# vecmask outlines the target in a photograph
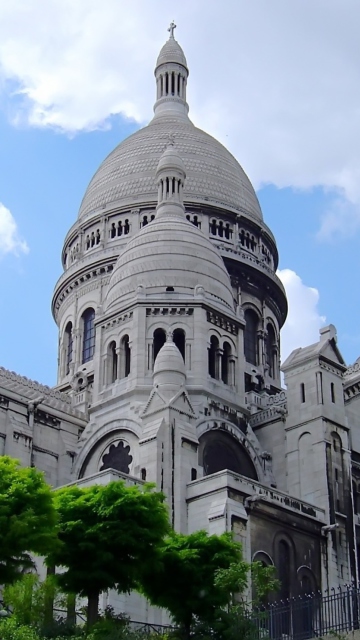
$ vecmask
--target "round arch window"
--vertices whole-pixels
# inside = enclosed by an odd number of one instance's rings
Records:
[[[209,475],[226,469],[240,474],[257,481],[258,479],[255,467],[246,449],[234,438],[229,434],[220,430],[212,430],[203,434],[200,439],[199,456],[199,463],[203,466],[205,475]]]

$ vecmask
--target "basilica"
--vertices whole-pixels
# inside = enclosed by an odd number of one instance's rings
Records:
[[[241,541],[246,558],[275,566],[281,583],[279,597],[285,598],[357,582],[360,546],[360,359],[349,367],[342,358],[333,324],[321,329],[318,343],[294,350],[282,365],[285,388],[280,379],[280,331],[287,317],[287,301],[283,286],[276,274],[278,259],[276,240],[266,224],[254,188],[241,166],[222,144],[190,122],[187,99],[188,65],[182,48],[175,39],[173,22],[156,63],[154,116],[150,123],[119,144],[101,164],[86,189],[77,218],[64,239],[61,275],[53,291],[52,312],[59,331],[58,382],[52,389],[0,367],[0,452],[43,470],[50,485],[57,487],[74,482],[82,486],[122,479],[129,483],[154,482],[166,495],[170,521],[176,530],[187,533],[203,528],[211,534],[232,531],[235,539]],[[120,605],[136,620],[161,622],[163,616],[134,594],[122,598]]]

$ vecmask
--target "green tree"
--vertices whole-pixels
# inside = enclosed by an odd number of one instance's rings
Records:
[[[34,566],[30,553],[41,555],[47,555],[54,545],[56,540],[56,514],[53,503],[53,495],[51,490],[44,480],[43,474],[34,468],[20,467],[18,461],[4,455],[0,460],[0,584],[4,585],[12,583],[22,575],[22,571]]]
[[[59,519],[59,532],[60,546],[47,559],[48,564],[64,567],[65,571],[57,575],[59,585],[66,592],[79,594],[88,600],[88,627],[97,620],[99,595],[104,590],[115,588],[120,592],[128,592],[136,586],[141,566],[145,565],[151,570],[155,567],[158,559],[158,548],[169,527],[167,510],[165,506],[163,494],[154,491],[152,486],[127,486],[122,482],[113,482],[103,486],[96,485],[85,488],[73,486],[58,490],[55,494],[55,503]]]
[[[196,620],[209,621],[214,619],[218,610],[227,604],[229,595],[227,590],[215,583],[216,572],[220,569],[226,570],[234,563],[242,563],[241,547],[232,540],[231,534],[209,535],[204,531],[199,531],[189,535],[185,535],[173,532],[164,540],[161,550],[161,561],[157,571],[149,572],[145,566],[141,579],[141,590],[153,604],[167,609],[176,623],[180,625],[188,638],[192,625]]]
[[[264,566],[259,562],[248,563],[242,560],[241,562],[232,563],[227,569],[219,569],[215,576],[215,584],[223,593],[226,600],[226,606],[222,607],[217,613],[211,627],[211,637],[215,640],[238,640],[239,637],[245,640],[257,639],[259,635],[259,629],[252,619],[251,612],[251,607],[261,605],[271,592],[276,591],[279,587],[279,581],[275,578],[276,571],[274,566]],[[253,595],[251,605],[248,600],[248,591],[250,575]],[[264,631],[267,627],[267,613],[265,611],[259,615],[263,616]]]

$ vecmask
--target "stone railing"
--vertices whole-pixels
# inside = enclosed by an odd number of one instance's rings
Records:
[[[265,503],[272,504],[286,509],[315,519],[324,522],[325,520],[325,511],[317,506],[294,497],[274,488],[266,486],[243,476],[232,471],[224,470],[211,475],[203,477],[188,484],[188,500],[197,499],[215,489],[218,492],[226,488],[235,491],[244,495],[244,499],[247,497],[260,496],[257,500],[258,504]]]

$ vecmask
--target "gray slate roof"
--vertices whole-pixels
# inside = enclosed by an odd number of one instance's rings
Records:
[[[70,396],[48,386],[15,373],[0,366],[0,392],[6,393],[6,391],[10,391],[19,395],[28,400],[34,400],[43,394],[44,398],[42,404],[66,413],[70,415],[85,419],[84,414],[78,410],[72,407]]]

